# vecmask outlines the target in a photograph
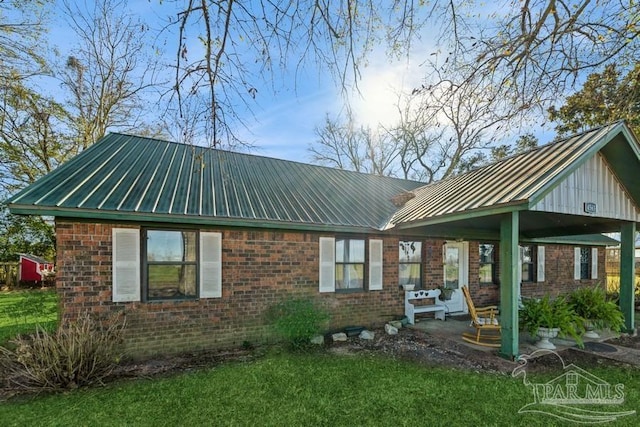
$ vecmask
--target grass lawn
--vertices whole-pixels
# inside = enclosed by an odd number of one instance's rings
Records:
[[[20,291],[0,292],[0,345],[19,334],[28,333],[36,330],[36,325],[40,325],[48,329],[54,329],[57,323],[57,297],[54,289],[46,290],[28,290]]]
[[[471,426],[512,425],[542,426],[567,424],[543,414],[519,414],[518,409],[534,401],[530,389],[523,385],[522,379],[509,376],[430,367],[374,356],[339,356],[323,354],[301,355],[273,354],[249,363],[231,363],[214,368],[160,379],[121,382],[100,388],[78,390],[64,394],[32,397],[0,404],[0,424],[9,426],[40,425],[54,426],[97,425],[176,426],[180,425],[297,426],[380,426],[467,425]],[[625,403],[603,409],[609,411],[640,410],[640,373],[634,370],[596,367],[587,370],[611,384],[624,384]],[[638,415],[632,415],[606,425],[639,425]],[[547,382],[559,374],[528,378],[533,382]]]

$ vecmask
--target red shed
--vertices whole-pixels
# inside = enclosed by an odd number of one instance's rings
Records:
[[[19,281],[30,282],[41,282],[47,280],[47,278],[54,274],[54,264],[51,262],[37,256],[26,254],[20,254],[19,267]]]

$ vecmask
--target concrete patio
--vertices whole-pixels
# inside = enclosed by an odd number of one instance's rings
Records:
[[[640,366],[640,350],[615,345],[604,342],[612,338],[617,338],[619,334],[607,330],[598,332],[600,338],[584,338],[584,349],[577,348],[575,340],[558,338],[550,340],[556,347],[557,352],[571,348],[575,350],[595,354],[601,357]],[[475,329],[470,326],[470,317],[466,315],[451,316],[447,315],[446,320],[442,321],[431,318],[416,318],[416,323],[407,327],[423,331],[429,334],[450,339],[475,349],[487,352],[499,357],[497,348],[486,347],[472,344],[462,339],[462,332],[468,332],[475,333]],[[530,355],[539,349],[534,345],[535,340],[530,337],[527,332],[521,332],[519,338],[519,345],[520,355]]]

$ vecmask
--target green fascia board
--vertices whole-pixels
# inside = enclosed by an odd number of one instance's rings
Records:
[[[505,204],[479,208],[472,210],[443,215],[431,218],[423,219],[412,222],[402,223],[398,225],[387,225],[384,230],[403,230],[426,226],[448,223],[482,217],[504,214],[528,209],[527,200],[520,200]]]
[[[329,224],[316,224],[272,221],[266,220],[255,220],[170,214],[149,214],[133,212],[129,213],[74,209],[44,207],[35,209],[31,206],[23,206],[14,204],[9,206],[11,213],[22,215],[36,215],[70,219],[93,220],[100,222],[123,222],[173,224],[179,224],[205,226],[243,227],[269,229],[355,233],[370,234],[374,233],[379,234],[380,230],[364,227]]]
[[[567,245],[590,246],[615,246],[619,245],[619,241],[600,234],[589,234],[587,235],[561,236],[557,236],[545,238],[538,238],[524,239],[521,241],[537,244],[558,244]]]

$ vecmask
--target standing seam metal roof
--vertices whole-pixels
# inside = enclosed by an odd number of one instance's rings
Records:
[[[612,131],[627,129],[623,121],[605,126],[562,140],[558,141],[451,178],[429,184],[413,191],[416,197],[408,201],[392,218],[386,229],[396,225],[480,209],[530,202],[533,197],[553,183],[555,179],[567,169],[575,165]]]
[[[25,213],[46,214],[71,217],[80,215],[98,218],[108,213],[112,219],[114,213],[132,219],[141,214],[145,215],[175,216],[214,223],[216,219],[235,219],[303,225],[339,226],[372,229],[381,229],[397,209],[391,201],[394,195],[425,185],[418,182],[335,169],[276,159],[193,146],[134,136],[113,133],[108,135],[71,160],[25,189],[9,200],[11,209]]]

